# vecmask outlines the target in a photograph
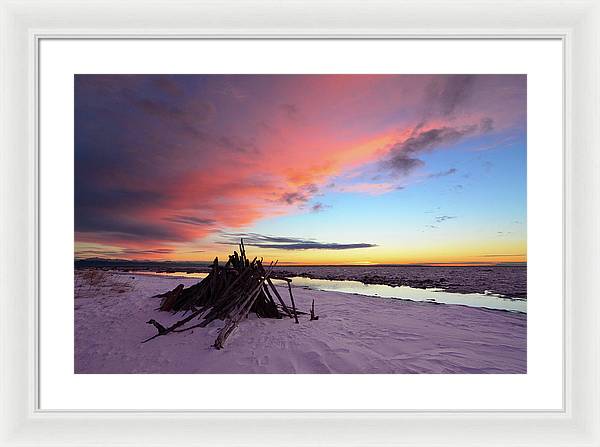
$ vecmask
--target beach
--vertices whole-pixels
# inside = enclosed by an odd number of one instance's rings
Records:
[[[299,315],[299,325],[292,319],[260,319],[254,314],[243,320],[222,351],[211,347],[223,323],[217,320],[206,327],[159,337],[146,343],[140,343],[156,333],[155,327],[145,323],[152,318],[166,326],[180,319],[183,315],[157,311],[161,298],[152,298],[183,283],[187,287],[197,282],[200,278],[95,270],[75,270],[75,373],[277,373],[412,374],[481,373],[510,374],[527,372],[527,313],[424,301],[403,300],[292,286],[297,309],[307,312],[313,300],[319,320],[309,321],[308,315]],[[282,286],[278,286],[283,297],[287,292]]]

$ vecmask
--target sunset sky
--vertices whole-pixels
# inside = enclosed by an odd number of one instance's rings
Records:
[[[225,258],[243,236],[250,256],[278,259],[281,264],[497,263],[526,261],[526,75],[75,75],[75,257],[199,261]]]

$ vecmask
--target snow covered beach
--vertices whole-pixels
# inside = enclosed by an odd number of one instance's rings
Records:
[[[307,311],[314,298],[319,321],[309,321],[308,316],[300,315],[300,325],[289,319],[260,319],[253,315],[242,322],[224,350],[217,350],[211,347],[221,322],[213,322],[207,327],[161,337],[144,344],[140,342],[157,332],[145,322],[153,318],[166,325],[178,320],[182,316],[157,311],[160,300],[151,296],[173,289],[178,283],[188,286],[197,282],[198,278],[163,276],[94,270],[76,270],[75,285],[75,373],[526,373],[526,314],[456,305],[400,300],[294,287],[294,296],[299,310]]]

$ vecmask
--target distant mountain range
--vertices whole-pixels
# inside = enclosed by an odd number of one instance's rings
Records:
[[[202,268],[209,267],[212,263],[212,261],[167,261],[137,260],[116,259],[98,258],[87,258],[83,259],[77,259],[73,262],[76,268],[105,268],[116,267],[139,268],[172,268],[176,267],[193,268]]]

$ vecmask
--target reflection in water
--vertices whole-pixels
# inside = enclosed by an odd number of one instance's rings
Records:
[[[515,311],[527,313],[527,301],[523,299],[515,299],[489,294],[478,294],[474,293],[466,294],[446,292],[439,288],[424,289],[401,286],[394,286],[371,284],[366,284],[356,281],[345,281],[314,279],[302,277],[292,277],[293,285],[318,290],[343,292],[371,296],[376,296],[385,298],[406,299],[414,301],[427,301],[448,304],[457,304],[475,307]]]
[[[499,295],[470,293],[471,294],[450,293],[438,288],[422,289],[403,286],[393,286],[373,284],[365,284],[357,281],[313,279],[302,277],[293,277],[293,286],[325,291],[331,291],[386,298],[403,299],[415,301],[462,305],[474,307],[514,311],[527,313],[527,301],[523,299],[516,299],[504,297]],[[205,278],[209,273],[163,272],[142,271],[129,273],[189,278]],[[280,280],[273,280],[277,284],[286,284]]]

